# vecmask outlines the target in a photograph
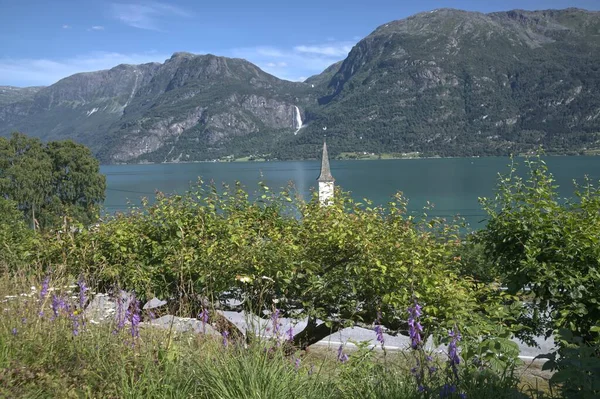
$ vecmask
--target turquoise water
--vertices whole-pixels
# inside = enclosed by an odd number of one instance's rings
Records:
[[[358,200],[369,198],[376,204],[383,204],[389,201],[395,192],[402,191],[409,201],[409,212],[420,213],[429,200],[435,207],[427,213],[431,215],[449,217],[461,215],[475,228],[483,226],[485,215],[478,204],[478,197],[492,196],[499,173],[506,173],[511,159],[503,157],[477,158],[423,159],[364,161],[331,161],[331,169],[337,185],[348,191]],[[100,168],[107,177],[106,212],[126,211],[129,203],[138,205],[143,196],[152,199],[156,190],[168,193],[182,193],[201,176],[205,181],[234,184],[238,180],[250,191],[256,191],[258,181],[262,180],[272,189],[283,187],[292,181],[300,194],[309,199],[311,190],[316,188],[320,161],[292,161],[286,162],[197,163],[189,164],[108,165]],[[581,182],[586,174],[595,181],[600,180],[600,157],[547,157],[546,161],[557,182],[561,196],[573,196],[573,178]]]

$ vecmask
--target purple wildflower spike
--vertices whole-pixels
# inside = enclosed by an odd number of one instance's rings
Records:
[[[280,311],[279,309],[275,309],[271,316],[271,318],[273,329],[273,333],[274,337],[278,338],[280,333],[280,326],[281,326],[279,322]]]
[[[50,276],[48,276],[43,280],[40,294],[40,301],[44,301],[47,295],[49,290],[49,286]]]
[[[295,370],[298,371],[300,367],[301,363],[301,359],[300,358],[296,358],[295,361]]]
[[[228,339],[229,333],[228,331],[224,331],[222,332],[223,342],[223,346],[226,347],[228,346]]]
[[[411,339],[411,345],[413,349],[417,349],[422,343],[422,338],[420,334],[423,330],[422,326],[418,319],[422,314],[421,308],[415,299],[414,306],[408,308],[409,317],[408,319],[409,331],[409,335]]]
[[[60,297],[56,295],[52,295],[52,302],[51,306],[53,313],[53,315],[52,320],[60,316],[60,311],[66,309],[66,305],[63,297]]]
[[[124,291],[120,291],[120,292],[117,299],[117,306],[116,319],[117,323],[114,331],[112,332],[116,334],[124,328],[124,327],[127,316],[124,306],[125,298],[123,297]]]
[[[16,336],[18,332],[17,328],[15,326],[12,330],[12,335]]]
[[[139,325],[141,320],[140,309],[140,302],[133,296],[131,305],[129,306],[133,308],[130,312],[131,334],[134,339],[139,337]]]
[[[87,301],[86,290],[87,292],[88,288],[83,280],[84,279],[80,279],[77,284],[79,288],[79,308],[83,311],[85,305]]]
[[[290,342],[292,342],[294,338],[293,326],[292,328],[291,325],[287,331],[286,330],[287,340]]]
[[[349,357],[348,355],[343,352],[343,344],[341,344],[338,349],[337,358],[341,363],[344,363],[348,361]]]
[[[449,332],[449,336],[452,338],[448,346],[448,351],[449,363],[455,377],[458,382],[458,378],[459,379],[457,367],[460,362],[460,358],[458,352],[458,343],[462,339],[460,332],[456,326],[454,326],[453,330]]]

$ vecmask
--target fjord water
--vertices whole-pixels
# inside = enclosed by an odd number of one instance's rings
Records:
[[[408,211],[419,215],[428,201],[435,206],[426,212],[430,215],[448,217],[461,214],[474,229],[483,227],[485,216],[478,202],[478,197],[493,196],[499,173],[506,174],[511,159],[504,157],[487,157],[483,158],[462,158],[350,161],[331,161],[331,169],[337,185],[350,192],[356,200],[369,199],[375,204],[386,204],[396,192],[401,191],[409,201]],[[115,165],[102,166],[100,171],[107,176],[107,188],[105,206],[107,212],[126,211],[129,204],[139,205],[141,196],[152,200],[156,190],[166,193],[184,193],[200,176],[205,181],[213,181],[217,184],[241,182],[249,192],[255,192],[261,180],[273,190],[283,187],[292,182],[300,195],[309,199],[312,191],[317,185],[316,179],[319,173],[320,161],[290,161],[286,162],[257,162]],[[571,197],[573,193],[573,179],[582,182],[585,174],[597,183],[600,178],[600,157],[565,157],[545,157],[546,162],[558,185],[561,197]],[[517,158],[522,174],[525,170],[524,159]]]

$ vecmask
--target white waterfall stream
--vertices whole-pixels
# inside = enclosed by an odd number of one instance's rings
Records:
[[[299,108],[296,106],[294,106],[295,111],[294,112],[294,126],[296,129],[296,131],[294,133],[295,136],[298,132],[303,126],[303,124],[301,114]]]

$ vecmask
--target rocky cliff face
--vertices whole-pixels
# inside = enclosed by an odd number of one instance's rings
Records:
[[[37,92],[43,88],[43,86],[24,87],[4,86],[0,86],[0,106],[31,99]]]
[[[18,130],[50,140],[69,137],[91,146],[104,162],[169,161],[206,159],[213,153],[219,155],[228,151],[227,142],[234,138],[259,133],[274,135],[292,131],[295,126],[296,108],[316,99],[307,89],[308,85],[284,81],[269,75],[245,60],[185,53],[176,53],[163,64],[121,65],[106,71],[77,74],[62,80],[29,96],[0,107],[0,129],[4,134]],[[194,148],[188,147],[191,141]]]
[[[574,9],[538,11],[513,11],[485,14],[443,8],[382,25],[353,48],[346,59],[302,83],[286,82],[266,73],[245,60],[177,52],[162,64],[122,65],[106,71],[73,75],[45,88],[14,92],[5,101],[0,87],[0,135],[18,130],[47,139],[72,138],[90,146],[103,162],[170,162],[214,159],[225,156],[265,156],[282,159],[314,157],[326,132],[333,155],[342,151],[371,152],[419,152],[426,155],[458,156],[465,155],[502,155],[527,151],[543,145],[549,152],[578,153],[600,150],[600,13]]]

